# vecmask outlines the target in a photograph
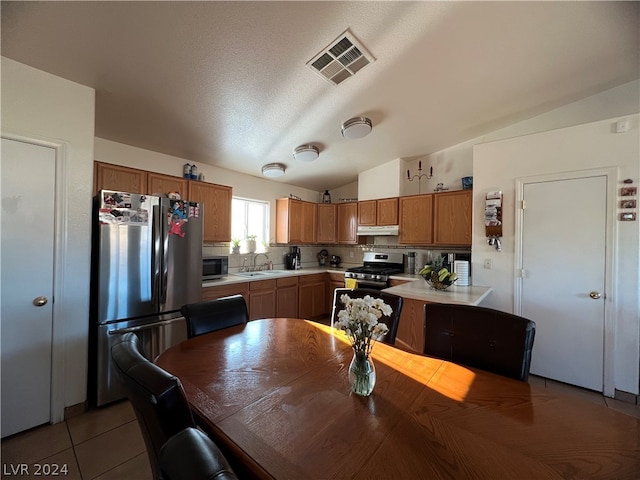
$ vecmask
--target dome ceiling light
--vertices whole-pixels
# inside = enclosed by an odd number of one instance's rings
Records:
[[[309,144],[300,146],[294,149],[293,156],[295,160],[303,162],[311,162],[315,160],[319,157],[319,149],[313,145]]]
[[[272,163],[262,166],[262,174],[264,177],[273,178],[279,177],[284,175],[286,169],[285,165],[278,163]]]
[[[345,138],[350,139],[357,139],[362,138],[369,134],[372,130],[372,123],[370,119],[365,117],[355,117],[348,120],[342,124],[342,134]]]

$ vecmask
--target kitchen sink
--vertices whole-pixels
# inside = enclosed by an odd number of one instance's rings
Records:
[[[234,275],[244,277],[249,277],[249,278],[253,277],[270,276],[285,275],[291,272],[284,270],[262,270],[264,271],[243,272],[239,272],[232,274]]]

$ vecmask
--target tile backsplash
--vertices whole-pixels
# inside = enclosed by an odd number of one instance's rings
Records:
[[[378,243],[363,245],[300,245],[302,268],[319,268],[318,253],[324,249],[328,251],[329,257],[336,255],[341,257],[340,268],[344,269],[362,265],[363,261],[363,252],[368,251],[373,251],[385,253],[400,252],[405,254],[405,267],[408,252],[416,252],[416,266],[421,267],[430,262],[435,256],[445,252],[471,253],[469,248],[451,248],[447,247],[426,249],[415,247],[407,247]],[[203,255],[229,255],[229,272],[238,272],[244,266],[253,267],[256,259],[260,265],[272,260],[274,269],[285,269],[285,255],[291,251],[291,247],[287,245],[270,245],[266,252],[231,254],[229,245],[203,245]],[[268,258],[262,256],[255,258],[260,253],[265,253]]]

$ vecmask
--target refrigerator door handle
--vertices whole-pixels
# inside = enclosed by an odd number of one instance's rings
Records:
[[[177,322],[184,321],[184,317],[180,317],[174,319],[165,321],[157,322],[151,324],[147,324],[138,326],[112,330],[107,333],[110,335],[115,335],[127,333],[134,332],[147,329],[154,327],[164,326],[172,324]]]
[[[151,287],[152,296],[151,301],[153,305],[160,305],[161,303],[159,295],[160,289],[160,284],[161,256],[161,245],[162,235],[161,210],[159,205],[155,205],[153,208],[152,231],[152,240],[151,277],[152,286]]]
[[[160,305],[166,304],[167,298],[167,290],[168,268],[169,263],[168,259],[169,239],[169,207],[167,204],[163,203],[161,198],[160,208],[161,216],[160,226],[161,236],[161,252],[162,250],[161,267],[162,271],[160,285],[160,292],[159,297]]]

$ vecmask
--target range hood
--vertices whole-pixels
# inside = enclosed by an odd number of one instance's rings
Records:
[[[399,236],[399,225],[392,225],[390,226],[357,226],[357,236]]]

